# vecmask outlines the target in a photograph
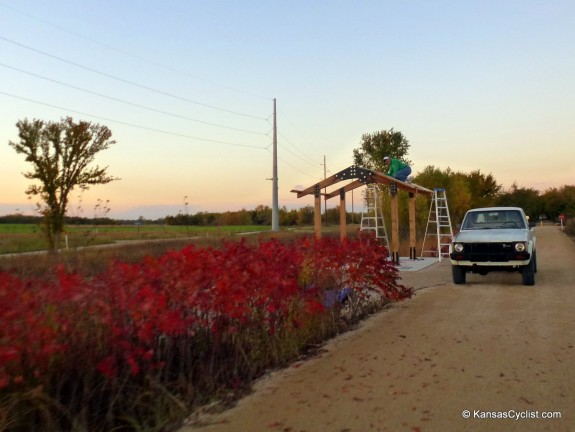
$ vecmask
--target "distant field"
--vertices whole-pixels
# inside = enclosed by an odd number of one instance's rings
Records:
[[[271,230],[269,226],[223,226],[219,227],[205,226],[134,225],[115,225],[105,226],[71,225],[66,228],[66,236],[62,240],[61,248],[73,248],[135,240],[154,240],[193,237],[224,237],[239,233],[260,232],[267,232]],[[40,226],[33,224],[0,224],[0,254],[34,251],[48,249]]]

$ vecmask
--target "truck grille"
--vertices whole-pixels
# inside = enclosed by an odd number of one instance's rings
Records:
[[[491,262],[504,262],[513,259],[514,248],[512,243],[471,243],[464,245],[464,254],[466,258],[472,261]]]
[[[476,262],[505,262],[515,260],[528,260],[531,255],[527,252],[516,252],[515,250],[514,243],[510,242],[506,243],[465,243],[463,252],[450,254],[452,259],[460,261],[462,260]]]

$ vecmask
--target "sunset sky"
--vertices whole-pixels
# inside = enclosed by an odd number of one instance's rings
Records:
[[[272,203],[272,100],[277,99],[279,204],[291,208],[312,204],[312,197],[298,199],[289,191],[296,185],[309,186],[324,177],[324,155],[328,176],[349,166],[363,134],[395,128],[408,138],[414,175],[429,165],[465,172],[476,170],[492,175],[507,189],[512,183],[541,190],[575,182],[575,2],[522,0],[470,1],[228,1],[0,0],[0,215],[17,212],[32,213],[34,206],[24,193],[29,183],[22,175],[29,165],[7,143],[18,140],[16,122],[24,118],[57,121],[67,116],[109,126],[117,143],[97,157],[97,162],[122,180],[73,194],[69,215],[94,217],[96,200],[109,201],[110,217],[155,219],[183,212],[238,210]]]

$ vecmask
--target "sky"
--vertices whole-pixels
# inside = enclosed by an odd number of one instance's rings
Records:
[[[0,0],[0,214],[33,213],[36,200],[29,200],[25,191],[30,182],[21,174],[31,168],[7,143],[19,140],[16,123],[22,119],[56,121],[68,116],[109,127],[116,143],[96,157],[96,163],[121,180],[72,193],[69,216],[156,219],[185,212],[240,210],[272,205],[272,144],[273,99],[277,106],[279,205],[292,209],[314,204],[311,196],[299,199],[290,191],[298,184],[306,187],[353,164],[353,150],[360,146],[362,134],[393,129],[402,132],[410,144],[409,157],[415,175],[429,165],[442,169],[490,174],[506,189],[513,185],[541,190],[575,184],[575,4],[572,0],[392,1],[246,0],[236,1]]]

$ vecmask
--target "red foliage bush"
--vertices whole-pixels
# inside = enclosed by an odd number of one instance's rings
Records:
[[[90,376],[92,380],[113,380],[120,376],[125,377],[156,374],[169,364],[161,346],[170,340],[189,340],[188,349],[194,350],[193,345],[208,340],[212,345],[241,333],[273,335],[277,332],[305,327],[315,317],[326,313],[323,300],[327,290],[351,289],[363,296],[367,290],[376,291],[389,300],[398,300],[411,296],[411,290],[397,283],[397,270],[387,259],[387,250],[369,236],[354,240],[341,241],[329,238],[319,240],[307,238],[288,243],[272,240],[251,247],[242,242],[228,242],[218,249],[189,247],[135,264],[115,263],[103,274],[92,278],[66,273],[60,269],[42,279],[23,280],[7,273],[0,273],[0,394],[24,388],[30,389],[42,385],[48,393],[61,376]],[[93,378],[96,370],[100,378]]]

